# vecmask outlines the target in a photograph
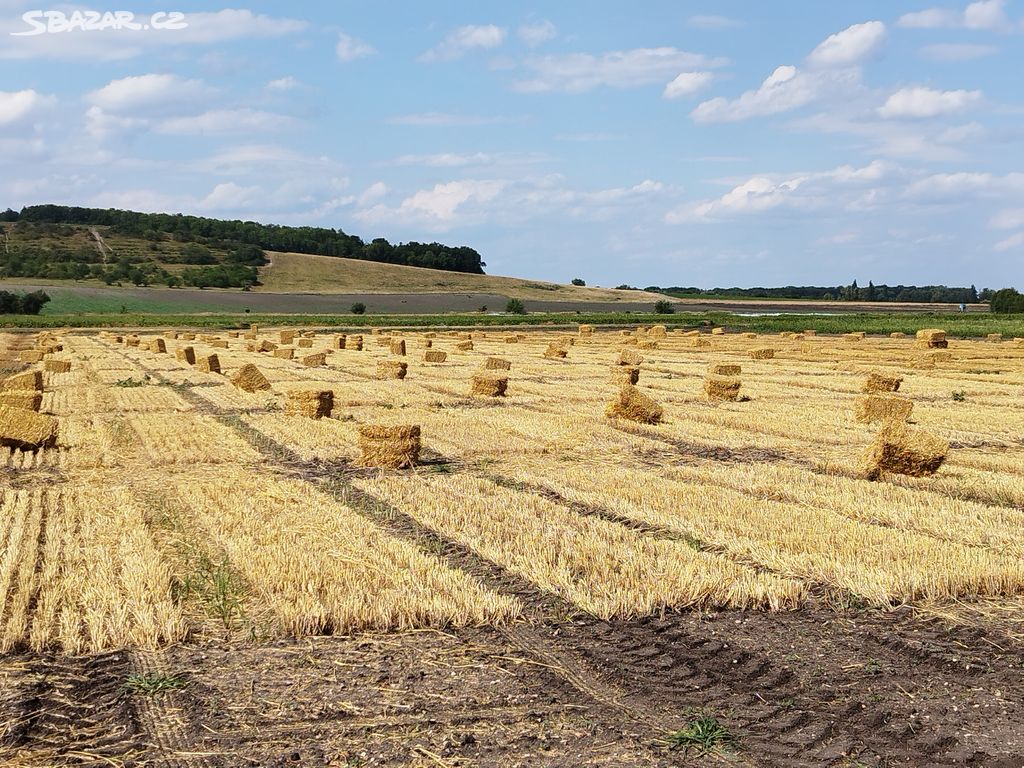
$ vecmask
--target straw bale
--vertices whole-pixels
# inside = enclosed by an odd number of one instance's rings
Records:
[[[913,402],[907,398],[894,395],[886,395],[871,394],[858,398],[855,407],[855,416],[857,421],[863,423],[871,423],[879,421],[906,421],[910,416],[913,410]]]
[[[861,341],[865,338],[864,334],[857,332],[853,333],[849,333],[843,334],[841,338],[846,341],[853,342],[857,342]]]
[[[694,337],[691,341],[691,347],[696,348],[710,348],[712,345],[710,340],[702,337]]]
[[[45,360],[44,367],[44,371],[55,373],[66,373],[70,371],[72,367],[71,361],[67,360],[51,360]]]
[[[344,345],[344,349],[348,350],[359,351],[363,350],[363,336],[359,335],[350,335],[345,338]]]
[[[279,340],[280,344],[285,345],[291,345],[294,341],[296,336],[296,332],[292,330],[283,330],[279,332]]]
[[[511,362],[506,359],[495,357],[488,357],[484,364],[484,368],[490,370],[511,370]]]
[[[643,356],[633,350],[625,349],[620,352],[615,365],[626,366],[640,366],[644,361]]]
[[[197,369],[203,372],[221,374],[221,368],[219,358],[216,354],[210,354],[212,355],[199,356],[196,361]]]
[[[294,390],[287,393],[285,412],[288,414],[305,416],[309,418],[318,419],[329,416],[333,408],[334,399],[333,390]]]
[[[405,378],[407,374],[408,366],[406,362],[388,361],[378,361],[376,368],[376,377],[381,380],[396,379],[401,380]]]
[[[632,385],[623,385],[614,401],[608,404],[605,410],[605,415],[610,418],[621,418],[638,422],[651,424],[661,422],[663,415],[663,409],[658,403]]]
[[[164,338],[168,340],[177,340],[179,334],[175,331],[166,331],[164,334]]]
[[[35,350],[24,350],[19,353],[19,361],[26,363],[37,363],[42,361],[44,357],[44,353],[40,350],[33,349]]]
[[[890,334],[890,338],[897,339],[906,337],[906,334],[903,332],[893,332],[891,333]]]
[[[43,387],[43,377],[40,371],[34,370],[13,375],[0,381],[0,391],[17,390],[21,391],[26,390],[42,391]]]
[[[257,391],[270,389],[270,383],[258,368],[252,364],[245,364],[232,376],[230,380],[233,385],[243,390],[251,393]]]
[[[257,347],[257,352],[273,352],[278,348],[276,344],[267,340],[261,340]]]
[[[743,370],[739,364],[727,363],[713,363],[709,365],[708,374],[712,376],[733,377],[739,376]]]
[[[811,337],[816,336],[816,330],[814,329],[805,329],[802,334],[806,337]]]
[[[519,342],[518,336],[511,335],[513,336],[506,336],[504,339],[504,343],[509,344],[514,344]]]
[[[711,334],[716,335],[724,335],[727,331],[721,327],[716,327],[711,330]]]
[[[665,338],[667,335],[667,327],[663,325],[655,325],[648,331],[648,335],[653,338]]]
[[[884,473],[902,474],[917,477],[933,475],[940,468],[948,453],[949,447],[948,443],[937,436],[918,430],[912,430],[903,422],[893,421],[885,424],[879,432],[865,459],[867,476],[871,479],[877,479]]]
[[[888,392],[894,392],[898,391],[903,381],[903,377],[893,376],[889,376],[875,372],[870,372],[867,378],[862,385],[861,391],[865,393]]]
[[[194,348],[190,346],[177,349],[175,353],[176,360],[187,363],[189,365],[194,365],[196,361],[196,356]]]
[[[141,343],[141,339],[135,335],[130,335],[125,338],[125,345],[132,347],[140,347]]]
[[[12,407],[0,404],[0,445],[22,450],[34,451],[54,444],[57,432],[57,420],[51,416],[43,415],[27,409]]]
[[[33,390],[5,390],[0,392],[0,406],[7,406],[13,408],[34,411],[38,412],[41,406],[42,396],[40,392]]]
[[[359,444],[362,456],[356,462],[361,466],[397,469],[415,466],[418,462],[421,448],[421,431],[419,426],[410,425],[394,426],[367,425],[359,428]]]
[[[568,354],[568,350],[554,344],[550,344],[543,354],[543,358],[554,359],[562,359],[566,358]]]
[[[734,401],[738,400],[741,387],[741,381],[738,377],[730,376],[713,375],[706,378],[704,384],[704,391],[709,399],[717,400]]]
[[[397,340],[392,340],[390,344],[390,353],[395,356],[406,356],[406,344],[404,340],[399,339]]]
[[[312,347],[314,342],[312,339],[303,337],[304,338],[299,338],[296,342],[296,346],[299,348],[305,348],[307,349]]]
[[[431,363],[444,363],[447,357],[447,353],[441,350],[427,349],[424,354],[424,362]]]
[[[494,397],[500,397],[506,394],[508,382],[508,376],[479,372],[472,375],[471,383],[471,394],[474,395]]]
[[[326,354],[322,352],[304,356],[301,360],[302,364],[306,367],[321,367],[326,365]]]
[[[645,341],[640,341],[637,345],[638,349],[650,351],[657,350],[658,348],[658,342],[649,340]]]
[[[228,331],[227,334],[229,338],[233,338],[235,339],[239,338],[241,334],[240,333],[239,331]]]
[[[431,349],[433,346],[433,342],[431,338],[421,338],[418,342],[419,348],[424,349]]]
[[[635,366],[627,366],[615,365],[610,368],[610,383],[618,387],[629,384],[634,385],[638,383],[640,374],[640,368]]]
[[[594,334],[594,326],[589,324],[580,324],[578,329],[579,335],[586,336]]]
[[[692,330],[681,333],[684,338],[688,338],[699,337],[702,333],[698,330]]]
[[[1003,337],[1001,333],[991,333],[986,335],[986,340],[990,342],[1001,342]]]
[[[918,346],[935,349],[944,349],[948,347],[947,332],[941,329],[922,329],[917,331],[916,335],[916,339]]]
[[[762,360],[773,359],[775,355],[775,350],[771,348],[759,348],[750,350],[748,354],[753,360]]]
[[[294,348],[290,347],[279,347],[272,351],[272,357],[289,360],[294,359]]]
[[[346,341],[346,334],[339,334],[332,337],[330,344],[331,349],[341,350],[345,349]]]
[[[740,334],[741,338],[748,339],[756,339],[758,336],[758,334],[754,332],[744,332]]]
[[[459,341],[455,346],[456,351],[472,351],[474,348],[473,342],[470,340]]]

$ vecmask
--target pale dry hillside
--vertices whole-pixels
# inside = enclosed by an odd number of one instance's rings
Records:
[[[470,274],[323,256],[289,253],[269,252],[270,265],[260,269],[261,286],[254,290],[275,293],[299,292],[320,293],[469,293],[492,294],[534,301],[654,302],[660,297],[646,292],[574,286],[508,277]]]

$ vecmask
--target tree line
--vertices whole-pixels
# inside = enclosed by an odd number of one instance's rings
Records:
[[[6,291],[0,291],[0,314],[38,315],[45,304],[51,300],[47,293],[39,291],[22,294],[17,294]]]
[[[965,287],[950,287],[942,285],[916,286],[875,284],[869,281],[867,286],[861,288],[855,279],[851,284],[843,286],[800,286],[702,289],[694,287],[665,287],[649,286],[645,290],[680,298],[706,297],[711,298],[736,298],[797,299],[831,301],[859,301],[925,303],[976,303],[990,300],[995,292],[991,289],[978,290],[975,286]],[[630,288],[624,285],[618,288]]]
[[[482,274],[486,265],[477,251],[465,246],[453,247],[435,242],[427,243],[412,242],[392,244],[382,237],[367,243],[357,236],[347,234],[339,229],[270,225],[238,220],[222,220],[178,214],[152,214],[113,209],[103,209],[50,205],[26,206],[19,213],[10,209],[0,214],[0,221],[73,224],[111,227],[112,231],[123,235],[150,239],[168,235],[180,242],[201,242],[211,247],[233,251],[244,244],[264,250],[290,252],[348,258],[460,272]]]

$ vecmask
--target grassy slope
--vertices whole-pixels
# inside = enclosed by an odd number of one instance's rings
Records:
[[[652,302],[661,297],[645,292],[570,286],[541,281],[486,275],[477,275],[322,256],[287,253],[267,253],[272,265],[260,269],[262,285],[255,290],[263,292],[354,293],[489,293],[528,300],[626,302]]]

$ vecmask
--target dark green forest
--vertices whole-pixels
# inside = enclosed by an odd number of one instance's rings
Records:
[[[867,286],[861,287],[854,281],[848,286],[790,286],[770,288],[761,287],[749,288],[724,288],[702,289],[694,287],[666,287],[648,286],[646,290],[678,298],[748,298],[839,301],[863,301],[929,303],[976,303],[990,300],[994,294],[991,289],[978,290],[973,285],[969,287],[950,287],[942,285],[916,286],[874,284],[870,281]],[[618,286],[625,289],[630,286]]]

